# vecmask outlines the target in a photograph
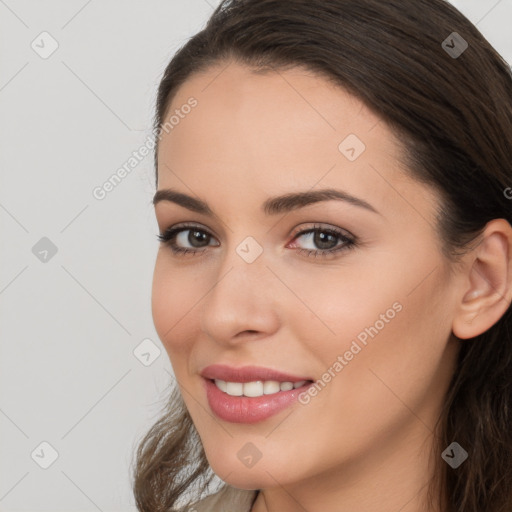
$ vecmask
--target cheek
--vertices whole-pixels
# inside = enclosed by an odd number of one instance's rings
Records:
[[[350,429],[349,435],[358,436],[358,425],[365,425],[369,431],[381,426],[399,425],[407,421],[414,420],[415,414],[425,418],[426,424],[442,397],[450,372],[453,368],[453,358],[448,356],[446,346],[450,333],[450,322],[449,309],[441,298],[449,298],[449,290],[437,275],[411,292],[414,287],[407,284],[415,281],[406,277],[389,290],[384,289],[360,301],[353,295],[354,302],[343,301],[344,311],[340,308],[337,323],[332,317],[332,324],[339,335],[337,344],[329,343],[330,359],[324,361],[327,367],[332,368],[338,356],[342,356],[341,364],[336,365],[328,398],[329,402],[343,404],[339,411],[339,421]],[[359,421],[347,423],[346,411]]]
[[[315,353],[330,357],[321,361],[326,364],[334,357],[350,349],[352,340],[358,339],[363,346],[373,333],[388,329],[388,325],[399,317],[405,295],[400,288],[400,283],[390,282],[391,269],[384,269],[382,264],[376,265],[374,261],[367,265],[353,257],[353,263],[342,266],[328,268],[290,269],[280,269],[279,274],[294,293],[283,294],[280,302],[282,314],[290,315],[282,321],[290,326],[295,326],[295,340],[313,340]]]
[[[193,305],[197,302],[196,293],[188,278],[188,273],[176,271],[167,264],[165,255],[158,255],[155,267],[152,288],[152,312],[154,325],[159,337],[170,357],[181,353],[189,348],[188,337],[186,329],[190,329],[190,323],[194,313]]]
[[[343,403],[353,411],[364,415],[366,410],[384,410],[392,402],[404,409],[396,393],[414,405],[421,401],[429,386],[436,385],[437,376],[450,366],[450,360],[442,360],[451,330],[450,309],[450,285],[440,269],[430,273],[436,264],[434,256],[415,260],[400,261],[396,257],[378,261],[379,265],[361,265],[358,271],[323,272],[304,274],[307,278],[286,281],[310,308],[298,307],[290,308],[287,324],[294,325],[295,339],[307,341],[316,373],[325,384],[320,393],[339,403]]]

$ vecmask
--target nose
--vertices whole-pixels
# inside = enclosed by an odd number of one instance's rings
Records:
[[[279,328],[278,281],[266,265],[266,260],[263,253],[255,261],[248,263],[233,249],[218,268],[214,280],[209,287],[209,291],[202,302],[200,314],[202,331],[217,342],[227,345],[237,344],[243,341],[259,339],[269,336]]]

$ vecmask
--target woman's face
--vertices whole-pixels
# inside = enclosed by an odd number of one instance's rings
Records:
[[[159,231],[188,226],[159,247],[154,275],[152,307],[156,329],[168,353],[185,402],[201,438],[211,466],[220,477],[235,486],[248,489],[276,487],[332,475],[356,478],[360,471],[378,471],[380,461],[386,460],[387,471],[410,472],[411,463],[422,467],[426,463],[425,450],[455,364],[458,345],[450,336],[456,299],[451,277],[435,229],[436,193],[404,175],[398,144],[385,124],[353,96],[301,68],[258,75],[242,65],[225,63],[189,79],[179,90],[169,109],[173,127],[161,139],[158,156],[158,192],[169,189],[192,198],[187,205],[175,203],[169,194],[155,204]],[[276,201],[276,197],[315,193],[313,199],[287,198]],[[235,370],[213,372],[209,365],[225,365]],[[196,252],[174,253],[169,244]],[[268,370],[235,373],[247,366]],[[309,381],[290,391],[286,389],[300,380]],[[215,386],[213,378],[232,382]],[[191,208],[199,201],[210,209]],[[339,196],[323,194],[324,190],[338,191]],[[247,384],[257,380],[273,382]]]

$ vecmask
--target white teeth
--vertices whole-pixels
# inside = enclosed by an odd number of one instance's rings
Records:
[[[224,392],[228,391],[227,390],[227,386],[226,381],[221,380],[219,379],[215,379],[215,383],[220,390]]]
[[[263,390],[264,394],[272,394],[276,393],[280,391],[280,383],[277,381],[265,381],[263,384]]]
[[[243,384],[241,383],[229,382],[226,383],[227,387],[226,390],[227,394],[231,395],[232,396],[239,396],[243,395]]]
[[[237,396],[256,397],[273,394],[277,393],[281,391],[286,391],[303,386],[306,382],[306,380],[294,383],[290,382],[266,381],[254,381],[245,383],[227,382],[219,379],[215,379],[214,382],[219,389],[231,396]]]
[[[283,391],[287,391],[293,389],[293,383],[291,382],[282,382],[280,385],[280,390]]]
[[[263,394],[263,382],[261,381],[254,381],[252,382],[244,383],[243,386],[243,392],[244,396],[251,397],[255,397],[262,396]]]

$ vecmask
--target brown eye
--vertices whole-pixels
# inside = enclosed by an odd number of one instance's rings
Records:
[[[301,239],[306,240],[306,244],[310,247],[301,247],[297,249],[301,253],[305,252],[307,256],[314,255],[315,257],[320,256],[327,256],[343,250],[355,247],[355,238],[347,236],[344,232],[334,228],[330,228],[319,226],[314,226],[313,228],[301,231],[294,236],[294,245],[296,245],[296,240]]]
[[[197,226],[181,226],[166,230],[163,234],[157,235],[158,240],[166,245],[168,245],[174,253],[193,253],[202,252],[207,246],[211,245],[210,242],[213,238],[211,234]]]

